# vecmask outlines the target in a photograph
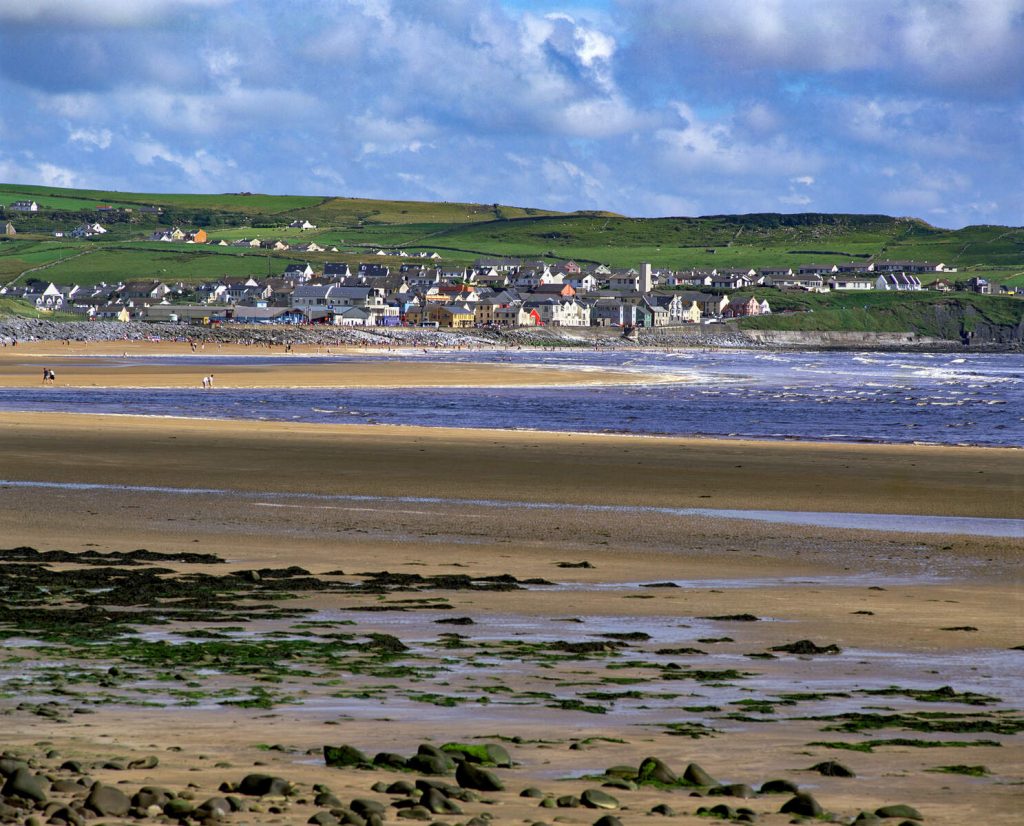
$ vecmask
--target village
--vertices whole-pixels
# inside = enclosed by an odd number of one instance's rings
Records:
[[[87,320],[178,322],[198,324],[319,324],[343,326],[408,326],[452,329],[527,327],[533,326],[647,328],[706,323],[772,313],[771,296],[779,291],[830,292],[964,290],[988,295],[993,289],[984,278],[950,281],[956,269],[936,262],[872,260],[776,267],[668,270],[641,263],[635,268],[613,269],[603,265],[506,258],[479,258],[470,265],[445,265],[437,252],[375,249],[371,255],[379,260],[359,263],[327,262],[318,271],[309,263],[287,265],[283,272],[265,277],[226,277],[196,285],[144,279],[88,286],[55,284],[34,278],[0,288],[0,295],[23,300],[40,310],[69,313]],[[339,252],[312,242],[300,244],[250,239],[210,241],[205,230],[173,227],[154,231],[148,240],[171,243],[227,245],[306,252]],[[67,230],[66,236],[83,238],[107,232],[98,222]],[[298,218],[289,227],[302,231],[316,226]]]

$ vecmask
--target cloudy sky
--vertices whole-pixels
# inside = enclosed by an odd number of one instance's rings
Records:
[[[1024,0],[320,0],[0,0],[0,181],[165,192],[237,191],[511,203],[565,210],[600,208],[640,216],[776,211],[876,212],[916,216],[948,228],[974,223],[1024,224]]]

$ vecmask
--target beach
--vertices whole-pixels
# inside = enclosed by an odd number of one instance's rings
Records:
[[[276,817],[299,824],[316,812],[312,784],[326,784],[339,798],[396,799],[369,786],[414,774],[325,767],[321,746],[349,744],[367,753],[413,754],[420,743],[503,742],[517,766],[493,769],[507,787],[461,805],[460,821],[486,811],[498,820],[592,822],[602,813],[585,807],[544,810],[518,792],[533,785],[554,798],[600,787],[604,769],[657,756],[680,772],[694,761],[722,783],[757,784],[788,777],[839,818],[899,802],[916,807],[930,824],[1015,823],[1024,754],[1011,722],[1018,719],[1021,622],[1020,538],[836,529],[682,513],[678,509],[752,509],[1020,519],[1024,514],[1019,450],[905,445],[852,445],[108,416],[2,413],[0,419],[1,477],[22,484],[0,487],[0,524],[6,545],[48,550],[214,554],[221,562],[155,559],[187,597],[200,575],[223,576],[231,571],[303,569],[282,575],[272,607],[313,612],[292,616],[262,609],[242,619],[252,598],[226,603],[220,616],[138,625],[149,641],[185,633],[192,644],[216,646],[218,635],[267,654],[281,635],[353,634],[367,644],[325,661],[322,648],[298,649],[284,671],[267,661],[272,682],[254,681],[233,650],[177,668],[193,690],[149,679],[161,672],[154,650],[123,636],[107,654],[69,654],[68,676],[117,665],[121,675],[94,694],[49,694],[45,676],[54,649],[12,648],[24,661],[3,666],[25,680],[21,709],[8,706],[6,747],[30,749],[42,741],[65,757],[91,761],[158,755],[157,768],[91,771],[105,782],[194,788],[197,803],[252,771],[270,772],[300,785]],[[670,805],[682,822],[705,822],[695,811],[724,802],[756,811],[758,823],[789,823],[781,796],[690,798],[691,789],[610,787],[622,823],[640,822],[656,804]],[[825,776],[808,768],[828,760],[841,762],[856,778]],[[392,636],[408,649],[352,663]],[[800,640],[811,640],[822,654],[770,652]],[[962,764],[986,767],[981,777],[932,770]],[[424,578],[379,588],[381,571]],[[32,704],[48,697],[64,709],[52,720]],[[222,705],[259,688],[253,707]],[[52,570],[89,571],[90,566],[55,561]],[[835,746],[869,743],[870,752]],[[934,739],[962,745],[921,747]],[[264,573],[259,589],[279,581]]]
[[[274,388],[459,387],[493,387],[593,385],[638,382],[637,375],[619,371],[591,371],[506,363],[486,364],[457,364],[435,363],[425,365],[407,360],[391,361],[372,356],[401,355],[402,351],[379,347],[297,345],[291,350],[234,344],[201,346],[194,351],[187,342],[76,342],[34,341],[0,349],[0,387],[24,388],[42,385],[42,369],[53,369],[57,376],[52,386],[92,388],[200,388],[204,377],[213,374],[213,389]],[[309,357],[347,357],[359,360],[314,360]],[[207,357],[229,360],[222,364],[212,363]],[[667,379],[651,376],[652,382]]]

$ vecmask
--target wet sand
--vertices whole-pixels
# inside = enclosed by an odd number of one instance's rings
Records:
[[[414,596],[311,596],[296,600],[332,621],[355,620],[358,632],[392,633],[419,651],[447,629],[471,640],[594,639],[607,630],[650,632],[652,641],[631,643],[618,671],[594,661],[493,661],[487,668],[454,666],[462,655],[452,649],[450,671],[418,679],[349,677],[334,689],[298,677],[279,689],[303,699],[268,709],[99,706],[62,724],[15,710],[5,718],[8,748],[49,741],[67,757],[159,754],[160,768],[130,772],[94,771],[103,780],[183,786],[196,782],[198,800],[215,793],[217,782],[264,770],[306,784],[325,782],[341,797],[368,796],[371,783],[395,775],[325,768],[315,753],[325,742],[412,754],[420,741],[464,740],[498,734],[545,741],[506,744],[520,767],[498,771],[509,787],[451,821],[488,809],[498,822],[551,820],[590,824],[602,813],[584,809],[540,810],[517,792],[530,784],[564,795],[600,784],[564,778],[657,754],[680,770],[694,760],[722,780],[755,784],[774,777],[790,777],[840,816],[900,801],[922,810],[928,824],[1017,823],[1024,757],[1019,735],[941,733],[940,740],[997,740],[999,747],[925,749],[891,745],[866,753],[808,745],[813,742],[936,737],[896,728],[853,734],[821,731],[828,723],[803,718],[846,710],[985,712],[994,710],[856,694],[890,685],[965,689],[1000,697],[995,709],[1018,709],[1022,634],[1020,539],[834,530],[654,513],[504,508],[440,502],[331,501],[253,496],[261,491],[559,502],[1013,517],[1023,516],[1020,450],[777,443],[152,419],[54,414],[0,414],[0,479],[223,489],[223,494],[0,487],[0,531],[6,547],[213,552],[228,560],[227,566],[168,566],[206,572],[298,565],[320,576],[332,570],[541,577],[559,585],[504,592],[430,591],[422,596],[447,599],[448,609],[369,613],[356,610]],[[408,699],[415,692],[475,698],[493,680],[516,693],[625,690],[673,691],[683,696],[672,702],[612,699],[605,714],[552,708],[546,701],[461,703],[450,708]],[[686,791],[608,790],[630,809],[616,813],[625,824],[647,822],[650,805],[667,802],[689,823],[698,804],[750,805],[768,825],[790,821],[777,810],[786,797],[743,800],[690,798]],[[672,681],[643,664],[667,643],[704,649],[707,654],[678,660],[684,668],[739,669],[752,674],[732,686]],[[729,720],[737,699],[828,689],[854,692],[850,700],[827,700]],[[753,660],[745,655],[799,639],[840,645],[841,655]],[[667,722],[704,721],[717,733],[697,739],[670,734]],[[856,779],[824,777],[805,769],[830,758],[854,768]],[[949,764],[985,764],[992,776],[976,778],[927,771]],[[331,698],[338,688],[382,690],[386,699]],[[296,805],[277,819],[302,823],[315,809]],[[466,629],[433,623],[446,615],[475,618]],[[706,616],[756,614],[757,622],[715,621]],[[609,674],[638,680],[632,685],[607,684]],[[585,561],[593,568],[562,568],[556,563]],[[680,710],[714,705],[723,713]],[[683,587],[641,588],[671,580]],[[265,752],[260,742],[292,750]]]
[[[641,376],[622,371],[506,364],[425,363],[364,359],[365,355],[400,355],[401,351],[373,348],[297,346],[291,354],[280,347],[210,346],[194,354],[186,343],[125,342],[73,343],[68,346],[53,342],[32,342],[0,350],[0,388],[43,386],[42,369],[54,369],[57,387],[200,388],[204,376],[214,374],[214,389],[281,388],[464,387],[503,387],[589,385],[639,383]],[[304,356],[349,354],[361,357],[360,361],[338,362],[310,362]],[[680,377],[644,376],[643,381],[681,381]],[[223,363],[212,363],[206,356],[228,359]],[[186,361],[194,356],[197,360],[193,366]]]

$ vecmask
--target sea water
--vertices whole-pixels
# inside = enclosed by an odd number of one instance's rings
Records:
[[[710,351],[571,351],[406,351],[396,354],[295,357],[305,362],[347,363],[398,360],[431,363],[507,364],[591,371],[596,383],[607,369],[634,375],[636,383],[592,386],[311,389],[226,389],[10,388],[0,391],[0,409],[338,423],[358,423],[741,438],[1024,446],[1024,358],[1014,354],[961,354]],[[127,364],[180,362],[194,364],[198,372],[232,364],[280,363],[290,357],[196,356],[191,357],[110,359],[111,370]],[[57,374],[74,370],[70,360]]]

